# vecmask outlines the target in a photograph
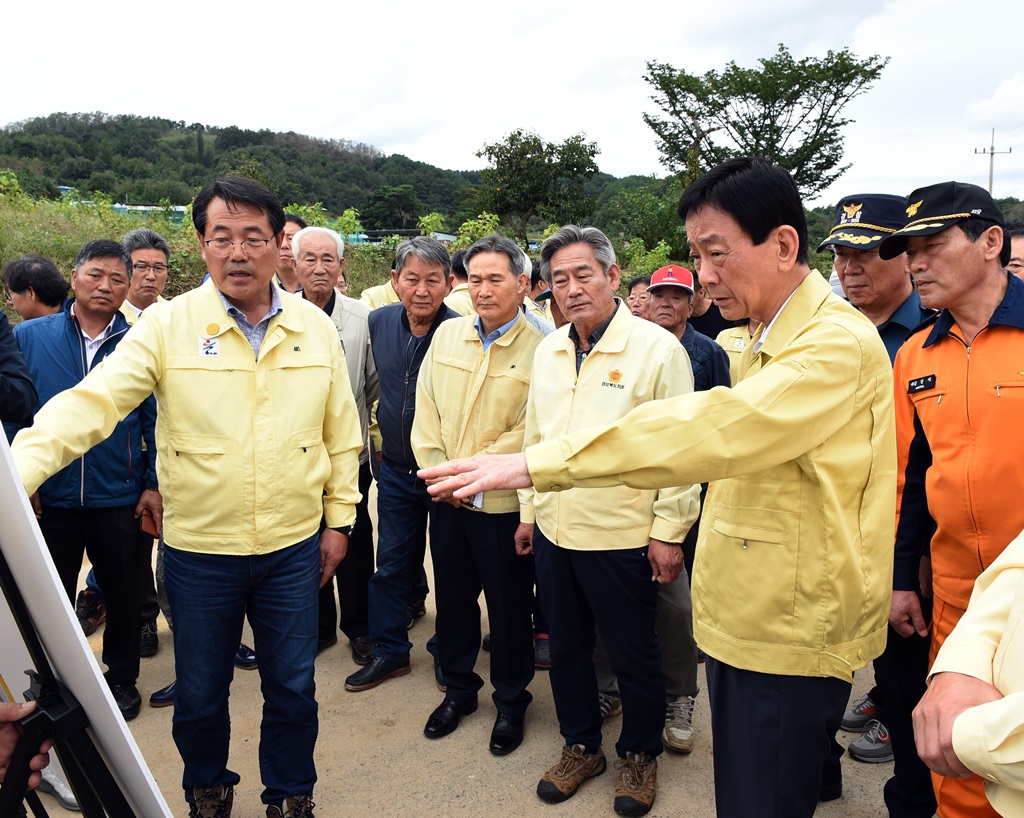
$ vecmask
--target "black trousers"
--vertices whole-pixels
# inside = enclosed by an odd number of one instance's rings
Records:
[[[105,676],[109,683],[133,683],[138,679],[141,619],[139,586],[140,562],[149,552],[145,545],[148,536],[141,533],[134,515],[135,505],[114,508],[76,509],[44,507],[39,524],[70,603],[74,605],[77,582],[82,566],[83,554],[87,554],[94,567],[107,610],[107,619],[103,637],[102,659],[108,669]]]
[[[926,691],[929,662],[930,637],[921,638],[915,634],[904,639],[890,625],[884,653],[874,660],[876,687],[872,692],[872,698],[879,707],[878,718],[890,732],[894,761],[893,775],[885,784],[883,794],[890,818],[931,818],[937,808],[930,772],[917,753],[913,730],[912,711]],[[931,598],[921,598],[921,605],[926,621],[931,621]]]
[[[368,585],[374,570],[374,557],[373,524],[368,511],[368,494],[373,480],[369,464],[362,464],[359,470],[358,485],[362,498],[356,506],[356,525],[350,537],[346,556],[339,565],[334,578],[326,583],[320,590],[318,636],[319,641],[330,640],[335,634],[335,621],[338,620],[340,629],[351,640],[368,635]],[[340,608],[340,620],[335,600],[335,584]]]
[[[613,551],[579,551],[562,548],[551,542],[539,527],[535,527],[534,544],[542,607],[550,629],[549,645],[552,663],[549,676],[561,733],[568,745],[580,744],[591,754],[601,746],[602,726],[593,656],[596,629],[600,631],[612,670],[619,682],[623,712],[621,732],[615,748],[620,758],[628,751],[658,756],[663,750],[661,737],[664,726],[666,693],[659,642],[656,632],[657,590],[645,547]]]
[[[431,514],[430,539],[434,573],[437,616],[435,625],[440,661],[449,699],[462,702],[474,701],[484,682],[474,670],[481,642],[479,597],[482,589],[486,601],[490,631],[490,680],[494,688],[493,701],[499,713],[523,715],[533,698],[527,688],[534,676],[532,616],[533,563],[531,559],[515,554],[514,536],[519,522],[518,512],[490,514],[438,503]]]
[[[714,778],[717,818],[812,818],[823,789],[840,786],[842,747],[834,740],[853,685],[837,678],[790,676],[760,673],[736,668],[709,656],[706,661],[707,685],[711,709],[714,750]]]

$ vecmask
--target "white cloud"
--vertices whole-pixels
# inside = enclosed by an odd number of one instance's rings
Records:
[[[722,69],[729,59],[750,67],[785,42],[797,59],[849,47],[858,57],[879,54],[892,57],[877,86],[847,109],[856,122],[846,130],[847,161],[855,165],[821,200],[829,203],[850,190],[906,192],[917,186],[951,178],[987,184],[988,159],[973,152],[987,146],[994,126],[998,151],[1015,145],[1013,154],[996,156],[996,195],[1024,196],[1024,82],[1015,48],[996,44],[996,33],[1024,29],[1024,5],[1006,3],[997,11],[967,8],[951,0],[867,0],[855,5],[823,5],[815,0],[791,0],[782,6],[742,0],[705,4],[644,0],[603,8],[561,2],[488,6],[456,0],[424,4],[401,0],[377,11],[316,0],[294,6],[221,4],[195,0],[147,6],[120,0],[98,0],[87,6],[60,0],[43,6],[20,4],[5,11],[8,32],[5,54],[8,76],[0,106],[0,123],[58,112],[99,111],[161,116],[174,120],[298,132],[324,138],[349,139],[444,167],[466,170],[482,166],[474,152],[521,126],[554,141],[582,131],[600,146],[600,169],[615,175],[665,173],[641,113],[656,111],[643,76],[647,60],[663,61],[695,73]],[[46,31],[46,44],[24,33]]]

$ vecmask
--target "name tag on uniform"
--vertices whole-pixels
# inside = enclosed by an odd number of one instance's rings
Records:
[[[936,384],[936,375],[932,374],[910,380],[908,386],[908,394],[913,394],[930,389],[935,388]]]
[[[206,357],[219,357],[219,338],[201,338],[199,344],[199,355]]]

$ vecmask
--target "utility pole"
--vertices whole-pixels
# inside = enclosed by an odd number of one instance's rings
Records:
[[[994,128],[992,128],[991,145],[989,149],[975,149],[975,154],[988,154],[990,159],[988,192],[992,195],[993,183],[994,161],[994,155],[997,153],[1007,154],[1012,153],[1012,147],[1004,151],[996,151],[994,144]]]

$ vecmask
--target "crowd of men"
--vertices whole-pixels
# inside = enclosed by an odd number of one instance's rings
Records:
[[[275,194],[252,180],[229,177],[202,190],[192,213],[209,281],[165,301],[171,249],[149,229],[84,245],[69,281],[44,257],[23,256],[2,271],[10,303],[24,320],[12,330],[0,321],[0,409],[21,476],[71,605],[85,553],[96,572],[77,599],[83,628],[106,621],[102,656],[112,697],[127,720],[139,714],[138,658],[155,653],[157,611],[174,627],[176,681],[151,696],[153,706],[174,705],[173,730],[190,817],[230,817],[238,775],[228,768],[231,667],[259,668],[264,699],[259,758],[269,818],[312,816],[317,722],[313,660],[345,634],[357,669],[344,683],[355,694],[410,673],[410,624],[423,613],[429,541],[437,616],[428,648],[441,701],[424,723],[426,739],[448,737],[479,707],[481,643],[489,652],[494,724],[487,749],[502,757],[523,742],[535,668],[548,668],[562,747],[535,787],[541,801],[562,803],[607,769],[601,725],[621,712],[613,806],[620,815],[645,815],[655,803],[660,752],[691,752],[700,660],[705,660],[713,737],[716,805],[719,816],[805,816],[842,794],[840,727],[864,733],[849,750],[860,761],[896,760],[883,794],[890,816],[976,816],[1020,808],[1014,715],[1000,701],[1024,681],[1018,662],[1000,672],[1018,604],[1021,556],[1008,547],[1024,527],[1018,436],[1024,365],[1024,229],[1008,223],[985,190],[955,181],[921,188],[906,197],[878,193],[843,197],[821,250],[831,249],[845,301],[810,267],[804,211],[790,174],[762,159],[736,159],[713,169],[685,191],[679,205],[695,270],[675,263],[624,284],[610,239],[594,227],[565,226],[545,241],[535,262],[511,239],[491,235],[453,256],[434,238],[414,237],[398,247],[390,281],[347,297],[343,237],[284,213]],[[876,687],[851,704],[852,674],[874,660]],[[984,647],[953,629],[962,618],[990,636]],[[245,616],[252,628],[257,654],[239,643]],[[967,603],[982,572],[983,614]],[[377,542],[367,503],[376,480]],[[481,629],[480,593],[485,599],[489,634]]]

